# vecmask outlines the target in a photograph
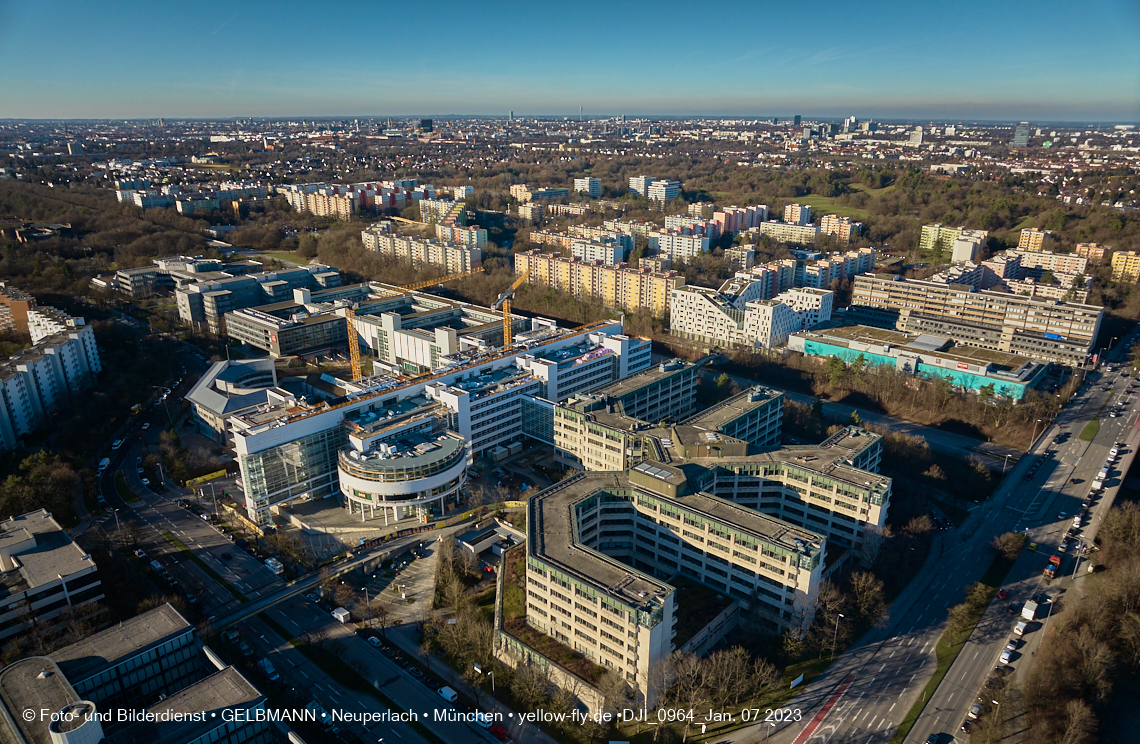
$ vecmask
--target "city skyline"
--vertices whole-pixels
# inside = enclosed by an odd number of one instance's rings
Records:
[[[474,13],[468,5],[441,3],[430,18],[414,8],[392,7],[382,16],[322,17],[295,3],[203,4],[187,19],[174,21],[161,7],[112,12],[72,2],[2,7],[0,59],[9,73],[0,85],[0,118],[173,118],[407,116],[445,111],[468,115],[565,116],[616,113],[638,116],[841,117],[853,112],[872,119],[1124,122],[1140,120],[1140,11],[1119,0],[1102,0],[1076,17],[1061,3],[1016,3],[997,8],[979,3],[915,11],[912,5],[893,1],[871,13],[845,4],[824,3],[808,18],[785,19],[755,7],[728,3],[704,9],[708,33],[693,33],[691,7],[661,3],[650,9],[586,5],[572,14],[538,6],[526,12]],[[780,32],[782,23],[796,27],[797,33]]]

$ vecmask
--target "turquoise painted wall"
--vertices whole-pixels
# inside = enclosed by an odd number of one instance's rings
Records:
[[[952,370],[919,362],[916,373],[922,376],[931,377],[939,376],[947,379],[954,385],[977,391],[983,386],[993,384],[996,394],[1007,396],[1016,400],[1023,400],[1029,383],[1016,383],[958,370]],[[809,355],[828,356],[835,356],[847,362],[852,362],[862,355],[868,364],[896,367],[896,361],[892,356],[856,351],[843,347],[807,340],[805,344],[805,353]]]

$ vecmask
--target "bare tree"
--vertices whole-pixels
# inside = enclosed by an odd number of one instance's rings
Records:
[[[883,582],[872,573],[861,571],[852,572],[850,580],[852,596],[858,615],[863,619],[873,624],[878,622],[883,616],[887,607],[885,599]]]
[[[890,526],[880,527],[873,525],[866,525],[863,531],[863,538],[859,548],[859,555],[862,566],[870,568],[875,562],[885,541],[894,535]]]
[[[1094,741],[1098,726],[1097,716],[1089,705],[1082,700],[1070,700],[1066,705],[1063,735],[1058,744],[1088,744]]]
[[[1008,532],[997,536],[991,541],[990,546],[996,552],[1004,558],[1011,561],[1016,560],[1023,548],[1026,542],[1026,534],[1019,532]]]

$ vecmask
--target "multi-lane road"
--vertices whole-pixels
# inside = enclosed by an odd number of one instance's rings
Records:
[[[1093,504],[1092,521],[1084,524],[1086,541],[1095,531],[1130,464],[1138,439],[1136,411],[1130,409],[1121,418],[1107,418],[1109,402],[1119,401],[1131,380],[1113,372],[1092,373],[1089,384],[1047,429],[1030,454],[1011,470],[993,498],[978,508],[960,528],[937,533],[928,562],[892,606],[887,627],[871,631],[786,706],[800,711],[801,721],[768,729],[762,724],[730,733],[724,741],[832,744],[842,742],[865,744],[889,741],[935,671],[935,645],[945,626],[947,609],[963,601],[966,587],[981,578],[994,556],[988,545],[996,535],[1010,531],[1026,531],[1039,548],[1022,554],[1003,585],[1010,597],[993,602],[905,741],[922,743],[933,733],[944,743],[967,740],[960,727],[986,680],[1000,664],[998,658],[1012,635],[1015,618],[1007,612],[1008,602],[1021,602],[1042,591],[1054,595],[1072,578],[1064,578],[1047,587],[1040,576],[1049,557],[1060,543],[1112,444],[1127,441],[1101,499]],[[1018,675],[1042,636],[1040,621],[1031,625],[1011,664]],[[1087,421],[1105,415],[1092,443],[1078,438]],[[1067,553],[1062,572],[1067,576],[1074,568],[1074,549]],[[1039,462],[1037,473],[1026,479],[1031,467]]]

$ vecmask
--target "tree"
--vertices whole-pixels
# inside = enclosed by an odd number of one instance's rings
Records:
[[[852,411],[849,417],[849,424],[853,426],[858,427],[863,423],[861,418],[859,415],[857,410],[852,410]]]
[[[824,415],[822,400],[817,398],[810,405],[810,414],[814,419],[822,420]]]
[[[862,565],[869,568],[875,563],[885,541],[894,535],[891,526],[879,527],[875,525],[866,525],[863,531],[863,539],[860,545],[859,554]]]
[[[1000,555],[1007,560],[1012,561],[1017,559],[1025,545],[1026,541],[1026,534],[1019,532],[1008,532],[997,536],[991,541],[990,546]]]
[[[1096,740],[1095,735],[1098,727],[1096,715],[1090,706],[1082,700],[1069,700],[1065,708],[1064,731],[1059,744],[1087,744]]]
[[[864,571],[856,571],[851,574],[850,583],[853,602],[858,616],[863,620],[871,624],[878,623],[885,613],[887,606],[885,598],[883,581],[871,573]]]

